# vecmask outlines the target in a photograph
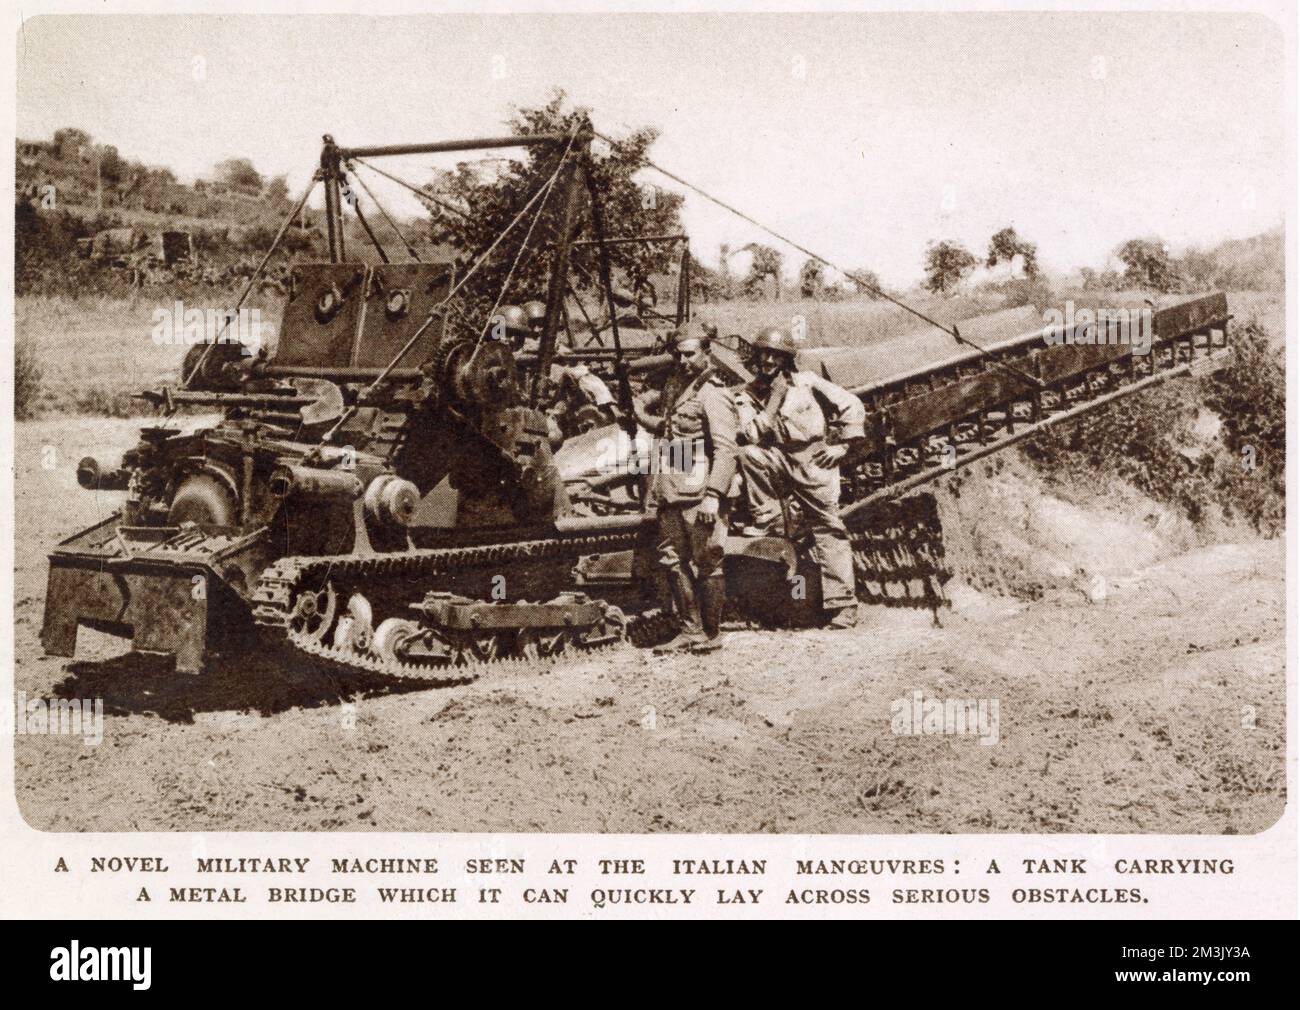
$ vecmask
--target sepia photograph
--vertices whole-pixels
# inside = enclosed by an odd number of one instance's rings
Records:
[[[223,12],[176,7],[172,13],[38,13],[17,26],[13,278],[13,798],[27,827],[46,833],[230,832],[794,836],[1255,836],[1277,824],[1287,805],[1287,218],[1295,201],[1294,23],[1232,10],[354,13]]]

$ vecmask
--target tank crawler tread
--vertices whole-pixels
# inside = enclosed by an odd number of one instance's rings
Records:
[[[138,652],[172,654],[178,674],[202,674],[208,657],[246,654],[268,638],[337,668],[437,683],[463,683],[489,668],[530,667],[626,641],[648,646],[675,632],[663,569],[653,564],[654,520],[644,492],[654,445],[632,430],[581,430],[594,419],[581,411],[602,398],[572,381],[578,369],[604,387],[605,422],[637,415],[636,392],[664,389],[674,358],[663,352],[668,331],[691,324],[691,256],[685,235],[622,236],[617,242],[681,244],[676,313],[642,313],[654,303],[616,290],[590,147],[595,135],[586,125],[575,132],[378,147],[343,147],[325,135],[312,182],[325,188],[329,261],[293,265],[273,352],[246,354],[237,341],[215,339],[188,352],[177,384],[140,394],[162,412],[116,464],[83,459],[77,474],[81,487],[123,494],[119,511],[61,542],[51,552],[41,639],[47,655],[73,657],[80,626],[128,639]],[[840,460],[840,516],[848,530],[859,599],[888,606],[942,608],[949,571],[935,497],[922,488],[1052,427],[1080,422],[1066,437],[1085,437],[1090,412],[1174,378],[1207,375],[1230,361],[1228,300],[1220,293],[1050,312],[1026,305],[947,325],[909,308],[925,328],[854,346],[801,349],[799,365],[858,397],[866,411],[864,435]],[[519,146],[545,149],[554,173],[474,261],[362,261],[344,249],[344,193],[355,159]],[[778,627],[813,625],[823,617],[816,555],[792,506],[780,536],[727,538],[726,570],[731,613]],[[519,262],[554,186],[559,219],[546,258],[546,302],[506,305],[509,281],[465,288],[489,258]],[[565,320],[574,271],[591,272],[571,257],[579,242],[596,253],[607,321]],[[715,366],[731,386],[751,379],[738,335],[710,348]],[[235,307],[241,305],[312,194],[310,186],[289,213]],[[220,422],[191,431],[168,419],[182,406],[219,410]],[[492,296],[490,320],[476,309]]]
[[[621,532],[552,539],[541,539],[473,546],[432,548],[391,555],[296,556],[279,559],[263,573],[253,592],[253,618],[260,627],[282,635],[287,644],[313,659],[349,669],[438,686],[452,686],[473,681],[486,671],[530,670],[607,651],[629,640],[628,620],[616,606],[577,594],[565,594],[545,603],[483,601],[457,595],[438,587],[439,580],[476,570],[483,571],[520,565],[553,567],[567,560],[576,565],[580,556],[633,549],[639,534]],[[376,629],[366,628],[364,649],[348,641],[351,629],[343,630],[336,584],[352,588],[391,585],[398,581],[424,588],[419,598],[407,602],[410,618],[388,618]],[[577,619],[571,624],[554,623],[556,611],[571,612]],[[420,651],[419,644],[431,637],[443,652]],[[502,619],[480,623],[475,617],[503,614]],[[329,597],[329,606],[315,602],[322,594]]]

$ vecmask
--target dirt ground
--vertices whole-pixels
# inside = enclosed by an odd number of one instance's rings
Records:
[[[17,736],[16,781],[20,806],[30,824],[51,831],[278,830],[717,832],[1103,832],[1250,833],[1278,819],[1285,803],[1285,567],[1283,542],[1241,537],[1205,544],[1148,502],[1112,500],[1085,507],[1044,494],[1017,464],[988,467],[941,497],[951,556],[960,570],[940,628],[924,613],[863,607],[861,626],[848,632],[735,630],[716,656],[660,659],[630,648],[564,666],[486,677],[469,686],[431,691],[371,682],[343,683],[307,668],[253,662],[190,680],[123,653],[122,642],[83,630],[78,662],[44,658],[38,642],[48,547],[111,509],[117,498],[78,490],[74,464],[87,451],[119,452],[135,438],[132,422],[55,418],[16,426],[16,689],[32,697],[104,698],[104,742],[93,748],[67,737]],[[968,699],[997,705],[996,744],[969,735],[895,733],[918,690],[924,699]]]

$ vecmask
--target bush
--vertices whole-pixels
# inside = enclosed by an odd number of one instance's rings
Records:
[[[37,399],[41,388],[42,372],[34,340],[29,337],[18,337],[15,346],[14,397],[15,409],[15,417],[20,420],[32,417],[35,412]]]
[[[1264,532],[1280,533],[1285,521],[1286,378],[1283,354],[1264,329],[1253,321],[1237,328],[1232,341],[1234,356],[1230,366],[1206,380],[1206,405],[1223,419],[1221,438],[1227,453],[1219,474],[1228,507]]]
[[[1227,368],[1200,381],[1177,380],[1113,403],[1064,427],[1051,429],[1027,441],[1024,452],[1050,479],[1065,479],[1069,474],[1094,473],[1099,483],[1106,477],[1118,478],[1158,501],[1176,508],[1195,524],[1219,517],[1229,521],[1243,520],[1264,536],[1280,535],[1285,524],[1285,370],[1277,349],[1261,326],[1250,323],[1233,329],[1234,358]],[[1217,435],[1208,440],[1198,424],[1204,411],[1212,411],[1221,422]]]

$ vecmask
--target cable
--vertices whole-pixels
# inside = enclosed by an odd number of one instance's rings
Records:
[[[875,295],[899,307],[951,336],[956,340],[985,354],[989,353],[985,348],[961,336],[956,325],[946,326],[906,303],[892,296],[864,278],[821,256],[704,190],[643,157],[645,166],[654,170],[703,197],[812,259],[839,272]],[[1040,379],[1003,362],[992,359],[993,363],[1041,388],[1043,384]],[[593,130],[594,134],[611,145],[617,144],[612,138]]]
[[[537,223],[540,219],[547,200],[554,186],[556,176],[553,176],[545,188],[545,195],[535,214],[526,233],[522,244],[517,252],[495,301],[488,315],[488,324],[490,324],[501,304]],[[487,330],[487,325],[481,329],[476,342],[475,354]]]
[[[405,188],[419,197],[440,208],[458,215],[467,220],[471,218],[471,214],[452,205],[441,201],[426,191],[379,168],[360,158],[353,158],[351,160]]]
[[[225,321],[216,335],[206,348],[193,369],[188,376],[182,376],[181,389],[188,389],[195,376],[199,374],[212,351],[228,327],[232,319],[236,317],[253,286],[271,258],[291,223],[298,216],[319,179],[318,174],[313,176],[300,199],[281,225],[270,247],[245,285],[236,303],[233,313],[227,315]],[[167,411],[167,416],[174,412],[174,407]]]
[[[428,316],[380,373],[358,396],[356,401],[322,437],[321,442],[327,442],[342,425],[354,415],[359,405],[370,396],[409,352],[445,306],[454,298],[534,205],[553,184],[559,172],[559,166],[549,179],[539,188],[505,228],[477,259],[443,299],[431,309]]]
[[[375,205],[379,212],[402,243],[408,253],[415,262],[421,262],[417,252],[379,201],[375,196],[359,173],[355,171],[350,161],[347,166],[353,169],[353,177],[367,194]]]
[[[839,272],[864,287],[873,294],[879,296],[949,334],[961,339],[952,329],[889,294],[867,280],[821,256],[704,190],[647,159],[643,159],[646,166],[652,169],[712,202],[814,260]],[[592,131],[608,143],[615,144],[612,139],[598,132]]]
[[[512,263],[488,317],[487,323],[488,327],[501,304],[525,251],[546,204],[558,178],[564,162],[568,157],[574,140],[571,136],[569,145],[565,150],[556,169],[545,186],[543,199],[539,205]],[[486,325],[479,332],[470,360],[473,361],[477,353],[487,331]]]

